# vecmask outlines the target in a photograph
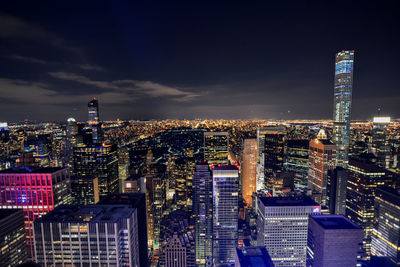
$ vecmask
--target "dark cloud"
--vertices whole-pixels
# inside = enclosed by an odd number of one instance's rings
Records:
[[[94,96],[99,97],[102,119],[213,118],[272,118],[281,119],[304,118],[332,118],[334,54],[343,49],[356,49],[352,114],[355,119],[367,119],[375,114],[378,107],[391,116],[400,117],[399,102],[400,98],[397,79],[400,38],[397,32],[400,25],[394,2],[384,4],[359,2],[345,3],[323,3],[316,1],[281,3],[244,3],[226,2],[176,3],[172,1],[167,3],[144,2],[140,3],[101,2],[97,4],[81,3],[77,9],[76,5],[55,2],[42,5],[27,2],[23,5],[11,2],[2,7],[0,15],[0,103],[0,120],[21,120],[27,116],[39,120],[64,120],[71,115],[86,120],[86,102]]]

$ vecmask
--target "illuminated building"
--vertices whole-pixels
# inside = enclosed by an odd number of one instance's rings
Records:
[[[78,179],[93,179],[94,176],[98,178],[99,195],[100,199],[110,193],[118,192],[118,169],[117,146],[113,145],[104,144],[102,145],[79,145],[74,148],[74,153],[73,157],[74,161],[74,176]],[[83,187],[80,194],[85,195],[85,190]]]
[[[82,177],[78,177],[72,176],[71,179],[71,191],[74,205],[75,204],[80,204],[84,205],[91,204],[95,204],[99,202],[99,189],[98,178],[96,177],[88,177],[90,176]]]
[[[286,150],[284,166],[284,170],[287,172],[293,173],[295,177],[294,176],[295,182],[295,186],[301,189],[305,189],[307,186],[308,174],[309,152],[309,140],[304,140],[298,139],[296,140],[287,140],[286,145]]]
[[[306,252],[309,214],[320,214],[320,205],[307,196],[301,197],[263,197],[257,196],[257,240],[258,246],[265,246],[273,262],[277,267],[292,266],[305,266],[306,260]]]
[[[336,164],[336,145],[327,139],[314,139],[310,141],[309,148],[309,159],[308,182],[308,188],[312,193],[315,197],[313,198],[319,203],[323,203],[325,202],[328,171],[334,169]]]
[[[325,203],[329,210],[331,214],[346,214],[346,197],[347,187],[348,171],[340,167],[328,171],[327,180],[326,199],[326,203]]]
[[[125,194],[126,193],[146,193],[146,190],[145,177],[141,175],[137,174],[134,174],[125,180],[124,181],[124,185],[123,185]]]
[[[257,179],[257,190],[264,190],[270,193],[272,192],[274,181],[276,174],[282,172],[283,168],[284,153],[285,131],[285,127],[279,126],[269,126],[271,127],[260,128],[257,130],[258,154]]]
[[[150,245],[156,250],[160,249],[159,248],[160,239],[160,225],[165,208],[166,202],[166,186],[165,179],[155,174],[146,174],[146,186],[148,197],[145,198],[148,202],[148,212],[149,240]]]
[[[235,248],[236,250],[238,239],[238,184],[239,176],[237,166],[227,165],[222,166],[214,167],[212,171],[213,181],[213,259],[215,266],[234,264]]]
[[[0,209],[0,263],[4,266],[10,267],[15,266],[24,262],[27,260],[26,242],[25,233],[24,214],[22,209]]]
[[[106,198],[102,200],[100,204],[105,205],[126,205],[137,210],[138,235],[139,244],[140,266],[148,266],[148,248],[147,225],[146,198],[145,194],[141,193],[125,193],[123,194],[109,194]]]
[[[337,146],[337,166],[347,168],[350,136],[350,124],[352,95],[353,79],[354,50],[337,52],[335,62],[335,72],[334,95],[333,131],[333,141]]]
[[[391,154],[391,149],[389,141],[389,135],[386,128],[390,122],[390,117],[374,117],[373,123],[372,134],[372,153],[377,157],[377,163],[380,167],[388,169],[390,168]]]
[[[162,229],[160,239],[163,254],[158,265],[163,266],[179,267],[177,266],[196,267],[195,252],[195,236],[191,217],[191,213],[180,210],[175,210],[162,219],[161,225]]]
[[[187,206],[187,202],[188,200],[189,194],[187,186],[187,174],[188,176],[187,167],[187,163],[185,159],[183,158],[179,158],[175,160],[175,163],[172,172],[172,177],[173,183],[175,190],[175,201],[177,205],[178,208],[183,208]]]
[[[242,164],[242,195],[247,205],[250,206],[252,205],[252,195],[256,190],[256,183],[257,161],[257,139],[244,139],[243,145]]]
[[[118,166],[119,186],[119,191],[123,193],[124,192],[124,181],[129,177],[130,173],[129,174],[130,160],[129,151],[127,147],[122,147],[118,149]]]
[[[229,141],[227,132],[204,132],[204,158],[210,165],[223,164],[229,164],[228,157],[228,147]]]
[[[102,134],[101,123],[99,120],[99,115],[98,100],[94,98],[94,99],[88,102],[88,121],[89,127],[92,131],[92,136],[94,145],[95,144],[100,143],[103,141]]]
[[[32,152],[34,157],[38,160],[39,160],[41,168],[42,167],[49,167],[50,165],[50,160],[49,156],[51,151],[51,135],[49,134],[41,134],[37,135],[29,135],[25,141],[24,142],[24,152]]]
[[[363,237],[363,230],[358,226],[342,215],[313,215],[309,217],[308,230],[307,255],[307,266],[320,267],[334,267],[338,266],[345,267],[352,267],[357,266],[357,262]]]
[[[261,246],[257,247],[241,247],[236,248],[235,259],[235,267],[273,267],[275,266],[272,261],[270,256],[264,246]]]
[[[34,229],[36,261],[44,267],[65,265],[70,266],[139,266],[139,252],[138,231],[137,210],[124,205],[87,205],[83,206],[73,205],[62,205],[46,215],[34,221]]]
[[[212,215],[213,217],[212,206],[213,201],[212,194],[212,178],[208,163],[204,161],[204,162],[197,165],[195,171],[193,179],[193,212],[195,223],[195,239],[196,243],[195,247],[196,251],[196,262],[197,266],[204,266],[212,260]]]
[[[376,189],[374,225],[372,233],[371,250],[371,254],[375,256],[386,257],[395,265],[400,265],[400,191],[392,188]]]
[[[392,175],[384,169],[374,165],[350,159],[348,167],[349,173],[347,186],[346,209],[346,215],[355,223],[364,229],[364,233],[363,248],[366,253],[363,257],[363,260],[369,260],[371,249],[371,239],[374,216],[374,203],[377,187],[392,186],[394,181]]]
[[[33,244],[33,239],[32,224],[34,220],[44,215],[59,205],[71,203],[70,182],[69,175],[67,169],[57,168],[45,168],[31,169],[22,167],[17,169],[9,169],[0,171],[0,206],[4,209],[23,209],[25,220],[26,242],[28,246],[28,257],[34,257]]]

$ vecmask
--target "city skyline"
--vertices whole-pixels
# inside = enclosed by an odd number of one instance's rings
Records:
[[[2,59],[0,66],[0,121],[21,121],[27,118],[36,121],[64,121],[71,116],[83,122],[87,115],[84,104],[94,97],[98,97],[103,119],[193,119],[198,118],[221,119],[331,119],[333,97],[334,55],[341,50],[355,49],[357,63],[354,70],[354,90],[352,108],[352,119],[369,119],[379,114],[400,117],[397,105],[400,99],[396,79],[399,38],[396,32],[399,21],[393,8],[389,5],[350,3],[344,8],[339,4],[317,5],[296,3],[291,5],[269,4],[206,3],[130,4],[112,3],[95,5],[82,4],[79,9],[60,3],[50,3],[45,8],[27,2],[22,9],[18,4],[9,3],[0,11],[0,55]]]

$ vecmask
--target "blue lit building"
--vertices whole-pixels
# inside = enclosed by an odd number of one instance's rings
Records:
[[[352,98],[353,76],[354,54],[354,50],[344,50],[336,54],[335,67],[334,99],[333,129],[333,141],[337,146],[337,166],[347,168],[350,133],[350,126],[351,106]]]
[[[214,167],[212,172],[213,180],[213,258],[215,266],[230,266],[234,264],[235,260],[235,252],[238,240],[238,205],[239,175],[237,166],[227,165]]]
[[[195,234],[196,266],[204,266],[211,260],[212,256],[212,215],[213,217],[212,208],[213,201],[212,196],[212,177],[207,160],[195,166],[195,172],[193,178],[193,210],[195,222]]]

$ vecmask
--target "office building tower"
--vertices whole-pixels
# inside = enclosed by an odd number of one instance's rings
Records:
[[[158,250],[160,247],[160,225],[166,206],[166,181],[161,174],[146,174],[146,197],[148,212],[148,233],[149,231],[148,239],[150,244],[154,250]]]
[[[75,119],[71,117],[72,118],[68,118],[66,128],[66,135],[64,140],[63,155],[63,166],[72,169],[73,155],[73,147],[77,145],[77,141],[78,129],[77,123]]]
[[[189,196],[190,192],[188,192],[187,183],[188,170],[187,169],[187,161],[183,158],[179,158],[175,160],[171,174],[172,185],[173,185],[175,193],[175,202],[178,208],[186,208],[187,206]]]
[[[288,172],[294,174],[294,184],[297,189],[303,190],[307,188],[308,175],[309,153],[309,141],[300,139],[294,139],[290,140],[287,140],[286,145],[286,149],[284,167],[285,172]]]
[[[181,266],[194,267],[196,266],[195,251],[195,235],[193,227],[193,222],[191,217],[191,213],[181,210],[175,210],[162,219],[161,225],[162,231],[161,230],[160,240],[163,254],[160,258],[159,266]]]
[[[372,233],[371,250],[371,254],[376,256],[388,258],[393,264],[399,266],[400,264],[400,212],[400,191],[391,188],[376,189],[375,206],[375,213]]]
[[[347,168],[350,136],[351,107],[352,99],[353,76],[354,54],[354,50],[350,50],[346,51],[344,50],[336,54],[335,65],[334,99],[333,128],[333,141],[337,146],[337,166]]]
[[[236,248],[235,261],[235,267],[273,267],[275,266],[272,261],[272,260],[265,247],[264,246],[260,246],[258,247],[240,247]]]
[[[235,260],[234,257],[238,239],[238,182],[239,178],[238,169],[236,166],[228,165],[222,166],[214,167],[212,171],[213,181],[213,260],[215,265],[218,266],[233,264]]]
[[[75,204],[87,205],[88,204],[95,204],[99,202],[100,198],[99,193],[99,189],[98,178],[91,176],[81,177],[71,176],[70,181],[71,179],[71,192],[74,205]]]
[[[309,158],[308,181],[308,188],[312,193],[314,197],[313,198],[319,203],[325,205],[326,190],[328,171],[333,170],[336,166],[336,145],[327,139],[317,139],[310,140],[309,151]]]
[[[187,265],[186,250],[185,240],[184,239],[180,239],[177,234],[174,234],[170,239],[166,248],[165,255],[165,266],[168,267],[186,267]]]
[[[387,127],[390,122],[390,117],[374,117],[373,121],[372,136],[372,153],[376,156],[377,160],[376,164],[383,168],[389,169],[391,161],[391,148],[389,140],[389,133]]]
[[[135,208],[137,212],[138,233],[139,247],[139,253],[140,257],[139,261],[141,266],[148,266],[148,247],[147,224],[146,199],[145,194],[141,193],[126,193],[122,194],[111,194],[101,201],[100,205],[127,205],[132,208]]]
[[[228,136],[228,132],[204,132],[204,158],[210,165],[225,164],[229,164],[228,156],[229,140]]]
[[[347,186],[346,209],[346,215],[355,223],[364,229],[363,250],[367,254],[363,255],[363,260],[369,260],[371,252],[371,237],[372,233],[375,207],[374,209],[374,202],[377,188],[387,186],[392,186],[394,182],[393,175],[384,169],[379,167],[376,165],[353,160],[350,160],[348,167],[349,173]]]
[[[0,205],[2,209],[23,209],[25,220],[26,241],[28,248],[28,257],[32,258],[34,256],[32,224],[34,220],[46,214],[60,204],[71,204],[70,181],[69,174],[67,169],[57,168],[45,168],[31,169],[22,167],[17,169],[9,169],[0,171]]]
[[[120,193],[124,193],[124,182],[130,175],[129,169],[130,165],[130,157],[128,148],[125,146],[118,149],[118,167],[119,185]]]
[[[27,260],[27,252],[25,231],[24,214],[22,209],[0,209],[0,260],[1,266],[12,267],[22,263]]]
[[[270,193],[272,192],[274,181],[276,174],[282,172],[283,168],[284,155],[285,127],[281,126],[272,126],[268,127],[260,128],[257,131],[258,154],[257,175],[257,190],[263,190]]]
[[[58,207],[46,215],[34,221],[34,230],[36,261],[44,267],[52,266],[139,266],[139,252],[138,231],[137,210],[124,205],[64,205]]]
[[[118,170],[117,145],[101,144],[103,145],[79,145],[74,148],[74,172],[73,170],[74,176],[78,179],[92,179],[96,176],[98,179],[99,195],[100,199],[110,193],[118,192],[119,188]],[[80,194],[85,195],[85,188],[83,187]],[[87,203],[91,203],[88,200]]]
[[[244,139],[243,143],[242,162],[242,195],[247,205],[250,206],[252,205],[252,194],[256,192],[256,188],[257,184],[256,185],[257,165],[257,139]]]
[[[103,141],[102,134],[101,123],[99,119],[99,115],[98,100],[94,98],[94,99],[88,102],[88,125],[92,132],[92,137],[94,145],[95,144],[101,143]]]
[[[328,171],[327,179],[326,196],[326,201],[325,203],[331,214],[346,214],[346,197],[347,187],[348,171],[340,167],[336,167],[335,169]]]
[[[195,227],[195,238],[196,262],[197,266],[206,266],[206,263],[212,261],[212,218],[213,214],[212,209],[213,202],[212,193],[212,178],[208,163],[205,161],[196,165],[193,181],[193,212]]]
[[[307,255],[307,266],[320,267],[337,267],[335,266],[352,267],[357,266],[357,262],[363,238],[363,230],[358,226],[342,215],[313,215],[309,217],[308,232]]]
[[[301,197],[263,197],[257,196],[257,240],[258,246],[265,246],[276,267],[283,266],[305,266],[306,260],[307,235],[308,231],[308,220],[310,214],[316,214],[320,213],[320,205],[307,196]]]

